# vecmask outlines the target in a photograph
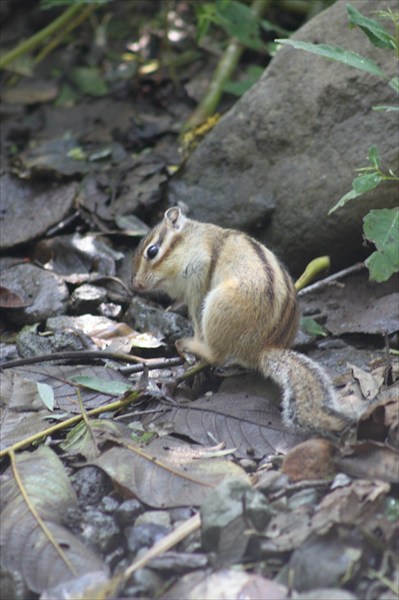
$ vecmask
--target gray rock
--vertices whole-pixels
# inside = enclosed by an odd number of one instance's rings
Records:
[[[85,345],[80,337],[71,332],[56,332],[52,335],[43,336],[34,331],[27,331],[24,329],[17,335],[17,347],[19,357],[24,358],[34,356],[47,355],[59,352],[80,351],[87,350],[87,345]]]
[[[132,323],[135,328],[140,331],[151,331],[153,335],[167,338],[170,342],[174,342],[179,338],[192,335],[192,328],[187,319],[171,311],[167,311],[154,305],[138,296],[134,296],[125,315],[125,319],[129,324]]]
[[[289,576],[292,587],[298,592],[302,592],[319,588],[334,588],[339,586],[345,577],[347,581],[353,578],[362,556],[362,549],[343,543],[336,534],[332,533],[322,537],[314,536],[305,541],[300,547],[296,548],[284,570],[280,572],[278,579],[279,583],[285,583]]]
[[[83,526],[82,537],[87,544],[99,549],[104,555],[116,549],[121,541],[120,530],[112,516],[103,512],[100,507],[91,506],[87,506],[82,509],[83,517]]]
[[[141,514],[144,510],[144,506],[140,502],[140,501],[134,498],[123,501],[115,511],[115,516],[118,522],[122,527],[133,524],[139,514]]]
[[[362,218],[371,207],[392,207],[397,201],[396,186],[386,183],[328,217],[328,210],[351,188],[355,168],[365,166],[369,147],[374,144],[378,146],[384,165],[397,171],[397,112],[374,112],[371,107],[378,104],[394,104],[396,99],[393,91],[380,77],[289,47],[283,47],[271,62],[259,82],[252,87],[220,121],[189,158],[181,172],[169,184],[169,199],[170,203],[185,202],[192,217],[226,226],[250,230],[279,253],[293,271],[298,272],[314,257],[326,253],[331,255],[334,269],[346,265],[364,254],[362,246]],[[342,46],[372,59],[390,76],[396,75],[397,61],[393,52],[374,47],[359,29],[348,29],[345,2],[337,2],[305,25],[292,37],[296,39]],[[362,13],[372,16],[372,11],[382,8],[379,0],[357,0],[356,6]],[[386,0],[384,7],[396,8],[395,0]],[[274,207],[272,219],[267,222]]]
[[[69,294],[67,286],[59,276],[53,273],[30,264],[23,263],[2,271],[0,284],[18,295],[23,299],[30,303],[27,307],[8,309],[6,313],[8,318],[15,323],[24,324],[31,324],[42,321],[53,316],[66,313],[67,302]]]
[[[82,314],[94,312],[97,310],[98,306],[106,300],[107,292],[105,288],[88,284],[83,284],[74,290],[74,291],[71,295],[69,303],[70,311],[74,314]]]
[[[147,523],[140,525],[135,525],[132,527],[125,528],[126,543],[130,551],[136,553],[143,548],[147,548],[159,541],[171,531],[166,527],[155,523]]]
[[[228,564],[232,562],[238,562],[244,554],[251,538],[243,533],[248,529],[248,524],[261,531],[267,524],[274,513],[262,493],[255,490],[246,482],[238,479],[226,479],[212,491],[201,506],[202,540],[204,550],[216,553],[218,564]]]
[[[99,468],[93,465],[89,465],[79,470],[74,476],[74,487],[78,495],[79,500],[81,507],[94,506],[99,503],[104,496],[111,491],[112,486],[106,474]]]

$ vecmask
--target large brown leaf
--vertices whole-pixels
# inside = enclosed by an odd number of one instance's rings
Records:
[[[89,549],[73,534],[65,528],[62,524],[68,509],[77,508],[77,498],[62,464],[56,454],[47,447],[41,446],[34,452],[24,452],[16,457],[16,468],[30,502],[43,520],[45,525],[62,549],[70,565],[63,559],[29,508],[19,489],[10,467],[2,477],[2,507],[0,532],[1,562],[3,569],[19,572],[30,589],[38,593],[50,587],[92,571],[106,572],[105,567],[101,559]]]
[[[231,461],[217,457],[218,451],[212,448],[206,449],[195,447],[170,437],[166,436],[156,439],[144,448],[129,443],[129,448],[115,447],[106,452],[93,462],[100,467],[105,470],[119,488],[124,488],[126,493],[137,496],[140,500],[149,505],[155,507],[197,506],[202,503],[212,489],[226,477],[238,477],[249,479],[242,469]]]
[[[269,454],[284,453],[306,438],[288,431],[282,421],[281,414],[278,408],[264,396],[248,394],[244,391],[235,393],[218,392],[209,397],[203,397],[191,403],[174,407],[164,416],[159,417],[155,422],[167,420],[173,427],[174,432],[188,436],[196,442],[206,445],[217,442],[223,442],[229,448],[235,448],[234,456],[259,458]]]

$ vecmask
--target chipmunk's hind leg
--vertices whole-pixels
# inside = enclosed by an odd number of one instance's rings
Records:
[[[240,282],[232,278],[212,290],[207,296],[205,300],[202,315],[201,327],[203,338],[212,358],[212,363],[220,365],[232,362],[246,366],[253,358],[249,356],[250,361],[245,360],[250,352],[251,346],[247,339],[252,340],[253,336],[250,331],[251,327],[247,311],[242,308]],[[245,346],[243,352],[241,346]]]

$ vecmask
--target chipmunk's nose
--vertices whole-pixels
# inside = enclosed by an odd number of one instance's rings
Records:
[[[142,291],[144,289],[142,285],[138,283],[136,283],[133,279],[132,282],[131,286],[134,292],[135,291]]]

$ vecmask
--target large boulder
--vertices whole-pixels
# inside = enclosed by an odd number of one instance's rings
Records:
[[[394,104],[397,99],[392,89],[380,77],[289,47],[284,47],[278,51],[258,83],[251,88],[219,122],[189,158],[181,172],[169,184],[169,201],[175,203],[181,201],[188,205],[191,217],[225,226],[248,230],[275,249],[296,274],[308,261],[320,254],[330,254],[335,268],[349,264],[363,255],[362,234],[362,218],[370,208],[393,206],[397,201],[396,185],[385,183],[330,216],[327,211],[351,188],[355,168],[367,165],[368,148],[377,145],[385,167],[396,169],[398,144],[397,112],[373,112],[372,106],[385,103]],[[294,39],[341,46],[372,59],[390,76],[396,75],[397,63],[394,51],[375,48],[358,28],[349,29],[345,2],[339,1],[305,24],[295,35]],[[352,4],[364,14],[373,17],[373,11],[387,8],[397,10],[397,0],[352,0]]]

